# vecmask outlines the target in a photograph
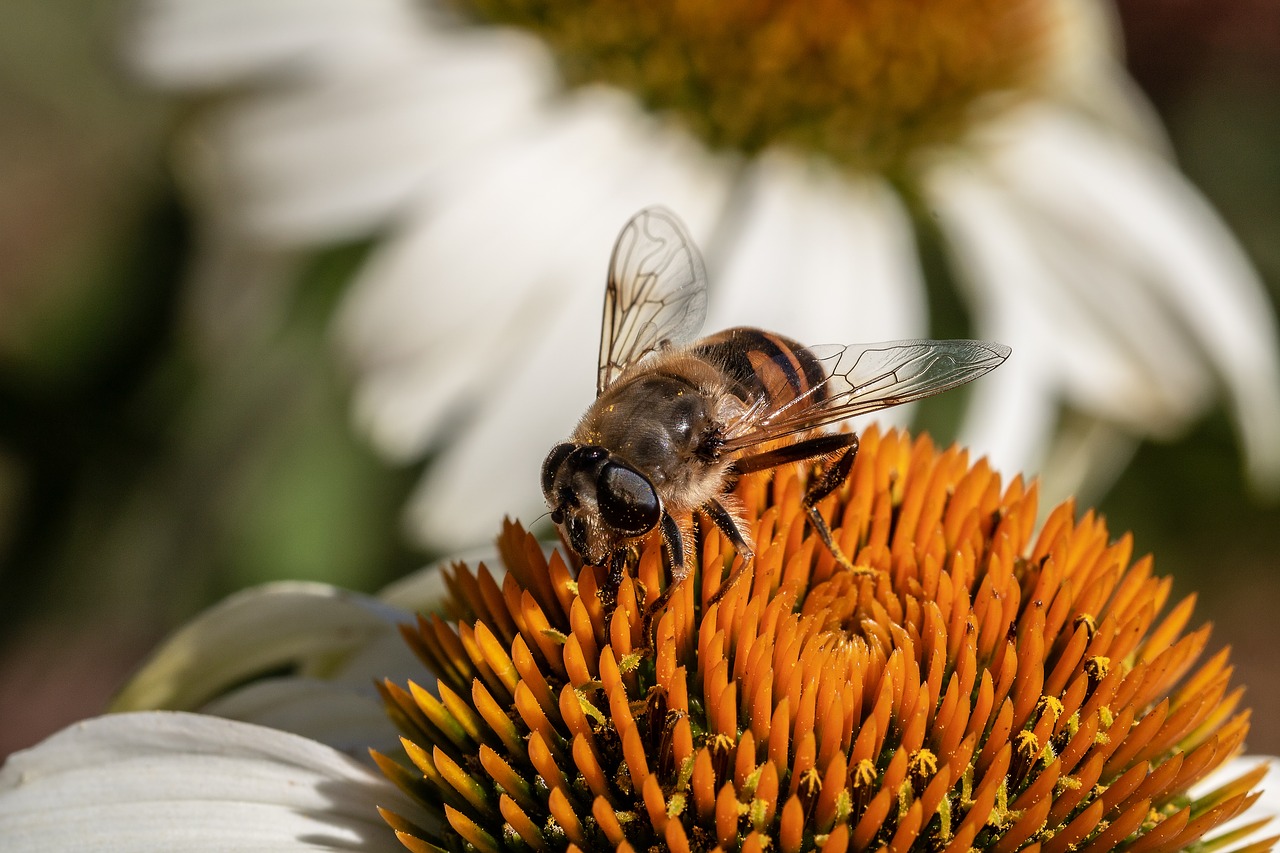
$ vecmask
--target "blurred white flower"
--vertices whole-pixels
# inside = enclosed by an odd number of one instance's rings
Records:
[[[676,209],[706,252],[712,287],[709,329],[737,323],[765,326],[814,344],[929,336],[916,226],[937,228],[977,336],[1010,344],[1015,355],[974,389],[960,438],[1006,471],[1041,471],[1049,504],[1068,492],[1098,490],[1141,437],[1174,435],[1222,395],[1231,407],[1253,476],[1263,484],[1280,480],[1280,379],[1274,313],[1255,274],[1224,226],[1173,165],[1149,110],[1119,65],[1109,7],[1093,0],[998,2],[776,4],[767,12],[713,4],[547,4],[466,0],[445,4],[401,0],[139,0],[128,34],[134,67],[153,85],[214,99],[189,122],[180,156],[211,235],[206,280],[244,282],[232,261],[372,234],[386,235],[341,307],[337,334],[355,370],[357,420],[389,458],[404,462],[440,449],[410,511],[419,538],[445,548],[478,541],[504,511],[531,516],[540,509],[537,466],[590,401],[605,266],[614,236],[631,212],[653,202]]]

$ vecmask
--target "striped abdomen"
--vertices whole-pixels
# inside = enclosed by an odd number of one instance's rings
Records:
[[[769,410],[775,410],[806,394],[812,394],[803,405],[807,407],[826,399],[826,393],[823,384],[827,377],[821,364],[807,347],[787,337],[752,327],[740,327],[727,330],[701,340],[692,347],[692,353],[721,369],[729,384],[729,390],[749,407],[764,402]]]

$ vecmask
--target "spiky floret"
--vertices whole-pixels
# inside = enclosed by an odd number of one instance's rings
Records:
[[[390,812],[383,816],[410,850],[798,850],[1065,851],[1182,851],[1254,801],[1261,770],[1191,802],[1186,790],[1238,750],[1249,725],[1225,650],[1200,663],[1209,627],[1186,632],[1195,600],[1188,598],[1165,611],[1172,583],[1153,575],[1150,557],[1133,560],[1130,536],[1112,542],[1101,518],[1060,505],[1035,535],[1036,489],[1017,478],[1005,487],[983,460],[971,465],[965,451],[872,428],[864,432],[853,476],[823,507],[844,550],[874,573],[847,573],[811,533],[801,509],[802,469],[743,478],[737,489],[757,544],[756,562],[721,600],[709,604],[738,559],[720,535],[705,525],[697,541],[694,573],[674,594],[647,639],[642,616],[662,584],[658,542],[643,547],[635,579],[624,580],[611,621],[597,598],[603,570],[585,566],[575,575],[558,550],[550,555],[517,524],[506,523],[499,541],[505,576],[457,564],[449,574],[451,618],[423,616],[403,633],[438,682],[434,690],[385,682],[382,688],[413,769],[377,754],[385,773],[436,812],[436,825],[414,826]]]

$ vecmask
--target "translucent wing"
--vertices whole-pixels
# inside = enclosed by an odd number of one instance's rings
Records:
[[[659,348],[689,342],[699,332],[706,313],[706,282],[704,266],[699,252],[679,219],[666,208],[649,206],[630,219],[618,237],[611,258],[605,298],[598,368],[597,395],[609,387],[625,369]]]
[[[823,368],[828,378],[787,404],[762,412],[751,412],[743,421],[743,432],[729,437],[724,450],[735,450],[940,393],[978,378],[1001,365],[1012,351],[1005,345],[975,340],[909,340],[862,345],[815,347],[809,348]]]

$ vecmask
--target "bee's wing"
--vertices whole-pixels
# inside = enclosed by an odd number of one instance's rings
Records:
[[[701,255],[679,219],[666,208],[649,206],[633,216],[620,233],[611,258],[604,305],[597,383],[598,395],[611,385],[625,369],[659,348],[691,341],[701,328],[706,312],[706,277]]]
[[[731,435],[724,446],[727,451],[743,449],[757,444],[937,394],[976,379],[1001,365],[1012,351],[1002,344],[972,340],[910,340],[861,345],[810,347],[828,377],[797,398],[769,411],[750,413],[743,421],[743,433]]]

